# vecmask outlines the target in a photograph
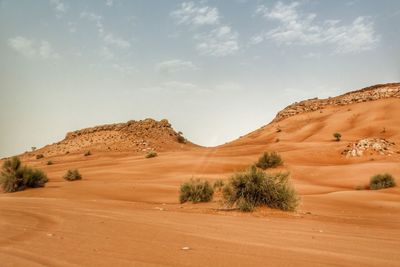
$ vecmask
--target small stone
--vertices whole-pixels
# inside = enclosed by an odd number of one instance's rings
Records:
[[[187,246],[185,246],[180,249],[182,250],[190,250],[191,248]]]

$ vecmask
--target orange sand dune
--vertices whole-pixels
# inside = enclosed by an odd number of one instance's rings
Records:
[[[400,266],[400,187],[376,191],[354,189],[358,186],[367,184],[372,175],[386,171],[394,175],[400,184],[400,120],[400,98],[390,98],[370,102],[331,107],[300,114],[270,124],[228,144],[213,148],[192,147],[184,151],[161,152],[157,158],[146,159],[141,155],[125,152],[98,152],[88,157],[78,154],[56,156],[39,160],[29,159],[26,164],[42,168],[47,173],[51,181],[43,188],[8,194],[0,194],[0,266]],[[257,159],[262,152],[268,150],[278,151],[286,162],[282,170],[289,170],[295,187],[301,195],[301,204],[297,212],[291,213],[262,208],[251,214],[215,210],[220,206],[218,194],[211,204],[178,204],[179,184],[191,177],[204,177],[212,180],[220,178],[227,179],[233,172],[245,169]],[[392,154],[384,155],[367,153],[360,157],[346,157],[341,154],[347,145],[363,138],[383,138],[395,143]],[[61,177],[68,168],[78,168],[84,177],[82,181],[66,182]],[[343,136],[340,142],[333,142],[333,132],[340,132]],[[44,164],[50,159],[55,163],[50,166]],[[190,250],[181,250],[187,246]]]

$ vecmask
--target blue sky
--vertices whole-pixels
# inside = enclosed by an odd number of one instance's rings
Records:
[[[108,0],[100,1],[32,0],[0,0],[0,115],[1,127],[0,156],[7,156],[61,140],[67,131],[101,124],[148,118],[169,119],[177,131],[182,131],[187,138],[201,145],[212,146],[232,140],[270,122],[277,112],[292,102],[314,97],[326,97],[378,83],[400,81],[400,1],[378,0],[326,1],[309,0],[299,1],[160,1]]]

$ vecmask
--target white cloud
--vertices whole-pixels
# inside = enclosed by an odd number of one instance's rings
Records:
[[[110,33],[103,36],[103,39],[106,44],[113,45],[120,48],[128,48],[131,46],[130,42],[123,39],[123,38],[112,36],[114,35]]]
[[[68,22],[68,31],[71,33],[75,33],[77,29],[76,30],[76,25],[78,25],[74,22]]]
[[[53,8],[55,10],[56,14],[57,17],[61,17],[63,13],[65,13],[67,11],[67,7],[66,6],[63,2],[62,0],[50,0],[50,4]]]
[[[232,30],[230,26],[222,24],[218,9],[216,7],[204,6],[205,5],[199,6],[192,2],[183,2],[178,9],[169,14],[175,19],[176,23],[191,26],[199,26],[194,29],[205,28],[208,30],[194,35],[194,39],[197,41],[196,48],[199,54],[220,57],[235,54],[239,49],[238,39],[239,35],[237,32]]]
[[[201,34],[194,37],[199,41],[196,48],[198,52],[203,55],[209,55],[219,57],[235,54],[239,50],[238,37],[238,33],[233,31],[229,26],[221,26],[214,29],[206,34]]]
[[[160,72],[161,73],[174,73],[187,70],[194,70],[198,68],[190,61],[185,61],[177,59],[171,59],[173,60],[169,60],[158,63],[155,67],[156,71]]]
[[[243,91],[244,89],[241,84],[235,83],[237,82],[224,82],[220,84],[217,84],[215,87],[215,91],[224,92],[228,92],[230,93]]]
[[[99,55],[106,60],[111,60],[115,58],[115,54],[106,46],[102,46],[104,47],[101,47],[99,51]]]
[[[129,65],[124,65],[115,63],[115,64],[112,65],[112,68],[125,75],[129,75],[134,73],[138,70],[134,67]]]
[[[58,53],[54,52],[52,47],[50,43],[46,40],[42,40],[39,42],[34,42],[36,41],[20,36],[8,39],[8,45],[13,49],[22,55],[29,58],[52,59],[56,59],[60,57]]]
[[[192,83],[179,81],[169,81],[156,85],[140,88],[140,90],[147,92],[151,92],[159,94],[160,93],[173,93],[177,94],[192,93],[203,93],[207,91],[203,89]]]
[[[257,44],[266,40],[272,40],[280,45],[316,45],[327,44],[333,46],[336,53],[350,53],[364,51],[373,49],[378,43],[380,38],[375,32],[373,22],[365,17],[358,17],[349,25],[342,25],[341,21],[337,20],[325,20],[319,23],[316,19],[316,14],[300,12],[299,8],[300,4],[296,2],[287,5],[279,1],[272,9],[268,8],[263,5],[257,7],[255,14],[271,20],[279,21],[279,26],[269,31],[258,34],[251,39],[250,43]]]
[[[97,31],[99,36],[103,41],[106,45],[112,45],[118,48],[124,48],[122,49],[128,48],[132,45],[131,44],[130,42],[120,37],[118,37],[111,33],[107,33],[105,32],[102,20],[103,20],[102,16],[98,15],[94,13],[87,12],[83,12],[79,15],[81,19],[85,19],[89,21],[94,22],[97,28]]]
[[[112,0],[106,0],[106,5],[110,7],[112,7],[114,3],[114,1]]]
[[[94,22],[97,28],[98,34],[100,35],[104,33],[104,29],[102,21],[102,16],[98,15],[94,13],[88,12],[81,12],[80,14],[80,18],[82,19],[86,19],[86,20]]]
[[[212,25],[219,24],[220,19],[218,9],[214,7],[204,6],[197,6],[192,2],[185,2],[180,5],[180,8],[174,11],[170,14],[176,21],[177,24],[182,24],[198,26],[207,25]]]

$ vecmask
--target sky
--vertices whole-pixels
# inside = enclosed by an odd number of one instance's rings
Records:
[[[182,131],[185,137],[200,145],[213,146],[229,142],[270,122],[279,110],[294,102],[316,97],[324,98],[375,84],[400,81],[400,0],[339,0],[335,1],[309,0],[290,1],[234,0],[229,1],[97,0],[0,0],[0,157],[9,156],[62,140],[67,132],[97,125],[149,118],[170,120],[176,131]]]

